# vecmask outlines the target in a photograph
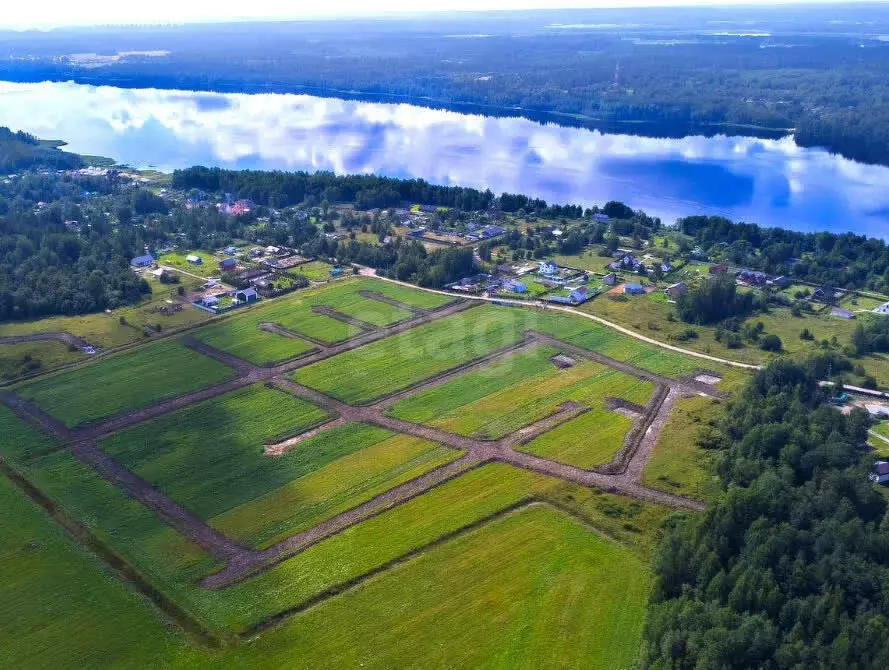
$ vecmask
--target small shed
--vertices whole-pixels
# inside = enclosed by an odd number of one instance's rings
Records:
[[[339,267],[335,267],[331,269],[330,273],[331,277],[337,277],[342,276],[344,272],[343,268]]]
[[[641,295],[645,293],[645,290],[643,285],[636,283],[628,283],[624,285],[624,293],[632,295]]]
[[[612,272],[605,275],[602,280],[603,284],[607,286],[615,286],[617,279],[616,274]]]
[[[504,289],[510,292],[517,293],[527,293],[528,289],[527,285],[522,282],[515,280],[507,280],[504,284]]]
[[[831,315],[840,318],[849,320],[854,318],[854,314],[851,310],[837,307],[833,307],[831,310]]]
[[[186,256],[187,263],[194,265],[202,265],[203,263],[202,257],[195,255],[191,254]]]
[[[239,290],[234,293],[234,299],[241,303],[249,303],[259,301],[259,295],[253,287],[245,289]]]
[[[152,277],[159,280],[164,276],[165,272],[166,271],[162,268],[157,268],[151,272]]]

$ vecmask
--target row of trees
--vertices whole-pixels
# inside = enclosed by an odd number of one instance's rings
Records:
[[[656,583],[645,634],[641,665],[656,668],[889,668],[889,517],[885,500],[866,479],[873,459],[863,448],[870,419],[862,408],[846,416],[826,405],[817,381],[824,361],[803,365],[780,361],[757,373],[747,388],[728,405],[715,439],[707,439],[708,446],[727,446],[717,461],[722,490],[703,515],[673,516],[655,560]]]

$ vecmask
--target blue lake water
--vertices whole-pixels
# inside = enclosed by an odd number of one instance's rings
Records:
[[[889,238],[889,168],[859,164],[819,150],[799,148],[790,137],[778,140],[720,136],[655,139],[542,124],[519,118],[497,118],[428,109],[405,104],[378,104],[300,95],[218,94],[163,90],[133,90],[62,83],[18,84],[0,82],[0,124],[48,138],[67,140],[70,151],[111,157],[124,164],[167,170],[196,164],[240,168],[372,173],[532,195],[553,202],[593,205],[617,198],[669,221],[688,214],[719,214],[737,220],[804,230],[850,231]]]

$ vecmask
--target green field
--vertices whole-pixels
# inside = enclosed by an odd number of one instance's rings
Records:
[[[0,344],[0,381],[10,381],[30,375],[42,373],[63,365],[83,360],[87,357],[81,350],[70,351],[68,345],[62,342],[52,340],[9,344]]]
[[[486,354],[497,348],[513,344],[521,339],[521,331],[517,329],[514,314],[507,310],[484,306],[430,323],[298,370],[292,376],[298,381],[349,403],[364,402],[397,391],[436,374]]]
[[[278,488],[351,452],[355,447],[348,442],[335,442],[314,450],[295,449],[285,456],[275,459],[263,456],[263,443],[300,433],[325,419],[328,415],[325,411],[291,395],[257,384],[157,418],[104,439],[99,445],[105,452],[203,519],[208,519]]]
[[[195,336],[210,345],[258,365],[276,364],[301,355],[313,347],[305,340],[290,338],[260,330],[259,324],[265,322],[276,324],[296,333],[329,344],[345,341],[361,333],[359,328],[323,314],[313,313],[312,306],[325,306],[375,326],[385,326],[411,318],[411,313],[380,301],[364,298],[357,293],[363,290],[372,290],[419,308],[436,308],[451,301],[449,297],[426,293],[378,280],[368,279],[350,279],[320,288],[299,292],[255,306],[221,322],[196,331]]]
[[[60,316],[31,321],[12,322],[0,324],[0,337],[47,332],[67,332],[82,338],[92,345],[104,349],[114,348],[146,340],[146,333],[170,332],[208,320],[209,314],[190,305],[184,305],[182,310],[168,315],[163,314],[158,310],[169,305],[171,290],[177,299],[176,288],[151,281],[152,294],[138,304],[114,310],[111,314],[99,313],[71,317]],[[66,344],[52,341],[16,344],[0,344],[0,380],[15,380],[30,373],[50,371],[60,366],[85,359],[86,355],[79,351],[70,352]],[[182,284],[188,286],[193,281],[186,277]],[[39,361],[39,367],[32,362]]]
[[[275,637],[262,637],[247,649],[277,663],[298,657],[300,667],[362,667],[375,668],[424,667],[551,667],[622,668],[632,666],[641,637],[651,577],[647,566],[624,548],[589,532],[585,527],[549,508],[533,507],[494,522],[425,553],[401,567],[297,619]]]
[[[675,376],[692,374],[704,367],[714,367],[678,353],[671,352],[623,335],[609,328],[563,313],[483,305],[422,326],[298,370],[293,375],[295,380],[350,403],[362,403],[391,394],[454,367],[486,355],[497,349],[519,343],[526,329],[540,330],[576,345],[660,374]]]
[[[607,409],[604,402],[607,397],[614,397],[645,405],[654,386],[592,362],[582,361],[572,368],[560,371],[549,359],[558,351],[550,347],[535,347],[529,351],[506,358],[482,370],[468,374],[448,383],[399,402],[390,410],[394,416],[409,421],[428,424],[455,433],[485,439],[498,439],[558,411],[563,402],[574,401],[590,407],[591,411],[534,440],[522,449],[531,453],[586,468],[609,462],[622,444],[625,435],[631,426],[631,420]]]
[[[226,352],[256,365],[272,365],[300,356],[314,349],[314,345],[307,340],[287,337],[260,329],[258,324],[268,317],[273,310],[268,310],[258,315],[252,311],[230,318],[218,324],[208,326],[194,333],[196,338],[215,348]]]
[[[0,612],[0,659],[5,668],[81,668],[106,666],[112,658],[117,667],[148,665],[157,666],[176,653],[176,647],[186,644],[184,636],[173,632],[155,611],[53,523],[44,510],[36,506],[4,477],[0,475],[0,505],[4,511],[0,519]]]
[[[230,368],[215,360],[198,353],[173,340],[167,340],[159,343],[98,361],[75,370],[39,380],[16,389],[18,394],[37,403],[40,407],[68,425],[73,427],[150,405],[159,401],[211,386],[229,378],[234,374]]]
[[[328,462],[296,476],[292,481],[210,520],[211,525],[230,537],[248,545],[263,548],[347,510],[353,508],[386,491],[459,457],[461,453],[406,435],[397,435],[381,428],[358,424],[348,424],[322,433],[298,444],[292,453],[282,457],[284,470],[294,469],[289,464],[302,455],[324,454]]]
[[[648,487],[704,501],[717,493],[718,480],[711,472],[714,455],[697,445],[696,440],[699,431],[707,427],[715,418],[718,411],[719,401],[701,397],[679,399],[661,434],[656,448],[649,460],[643,473],[642,483]]]

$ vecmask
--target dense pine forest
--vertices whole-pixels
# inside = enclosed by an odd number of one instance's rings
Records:
[[[721,416],[719,430],[707,443],[720,454],[718,469],[723,491],[703,515],[676,520],[669,529],[655,562],[657,581],[648,620],[642,666],[656,668],[884,668],[889,666],[889,647],[886,643],[889,609],[886,586],[889,581],[889,521],[886,500],[866,479],[874,457],[863,446],[870,420],[863,408],[845,416],[825,403],[825,392],[817,386],[816,364],[802,365],[781,361],[758,373],[752,382]]]

